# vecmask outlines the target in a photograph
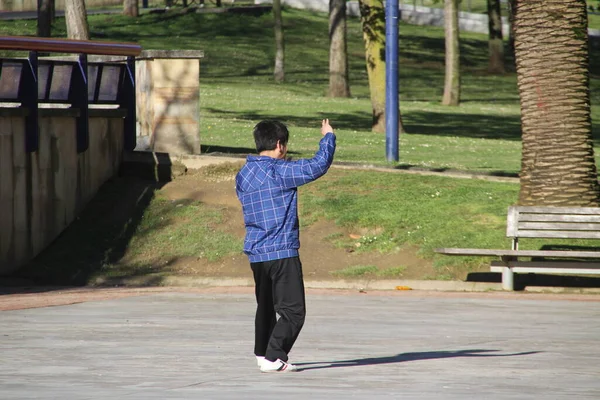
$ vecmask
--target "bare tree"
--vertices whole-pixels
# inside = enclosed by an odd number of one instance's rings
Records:
[[[507,0],[507,1],[509,28],[508,50],[510,55],[514,58],[514,19],[515,9],[516,3],[515,5],[516,0]]]
[[[53,0],[38,0],[38,8],[37,31],[37,37],[51,37],[51,28],[53,17]]]
[[[502,25],[501,10],[501,0],[487,0],[488,21],[489,33],[489,55],[488,72],[496,74],[502,74],[505,72],[504,59],[504,49]]]
[[[348,68],[346,22],[346,0],[329,0],[329,36],[330,40],[329,59],[329,88],[328,95],[331,97],[350,97],[349,79]]]
[[[281,0],[273,0],[274,29],[275,43],[276,51],[275,56],[274,77],[275,81],[279,82],[283,82],[285,80],[284,65],[284,41],[283,28],[282,13]]]
[[[362,27],[365,46],[365,54],[372,110],[372,132],[385,133],[385,28],[385,14],[382,0],[359,0]]]
[[[139,5],[138,0],[124,0],[123,3],[123,14],[127,16],[136,17],[140,16],[139,15]]]
[[[589,77],[588,20],[585,0],[515,0],[515,51],[518,85],[521,107],[522,145],[522,159],[519,204],[526,205],[567,206],[600,206],[600,190],[594,156],[590,108]]]
[[[460,59],[459,36],[458,13],[458,0],[445,0],[444,7],[445,29],[445,81],[442,105],[457,106],[460,102]]]
[[[87,20],[87,14],[84,0],[65,0],[65,16],[68,38],[80,40],[89,40],[89,30]]]
[[[359,0],[360,15],[365,47],[365,56],[368,75],[369,87],[372,109],[372,132],[385,133],[386,129],[385,103],[386,91],[386,72],[385,49],[385,14],[383,0]],[[404,132],[401,114],[398,110],[398,118],[399,132]]]

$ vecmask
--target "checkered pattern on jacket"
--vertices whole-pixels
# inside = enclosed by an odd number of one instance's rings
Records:
[[[248,255],[250,262],[260,262],[297,256],[300,245],[299,236],[299,225],[297,211],[297,187],[313,181],[325,174],[332,163],[336,145],[336,139],[334,133],[327,133],[320,141],[318,150],[313,158],[290,161],[263,156],[248,156],[247,161],[236,177],[236,193],[242,205],[246,230],[244,245],[244,252]]]

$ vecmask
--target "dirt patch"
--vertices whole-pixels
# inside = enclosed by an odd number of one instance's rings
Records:
[[[305,279],[324,280],[337,278],[331,273],[351,267],[360,266],[376,266],[381,270],[403,267],[402,275],[394,278],[411,279],[421,279],[426,276],[435,276],[436,273],[430,261],[421,259],[417,254],[417,249],[405,246],[390,254],[382,254],[375,252],[358,252],[351,248],[339,248],[327,238],[335,237],[355,237],[356,233],[337,226],[332,221],[320,220],[312,224],[301,228],[301,244],[300,255],[303,265]],[[241,207],[235,192],[234,175],[214,176],[192,170],[187,174],[165,185],[159,192],[170,200],[192,200],[219,207],[224,214],[224,222],[221,229],[240,238],[244,237],[244,225]],[[181,258],[173,262],[170,266],[177,274],[218,277],[251,277],[247,258],[243,254],[224,258],[214,264],[195,257]]]

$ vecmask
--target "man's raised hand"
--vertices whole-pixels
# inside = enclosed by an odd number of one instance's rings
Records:
[[[324,136],[325,135],[329,132],[332,132],[333,134],[333,129],[330,124],[329,121],[329,119],[326,119],[322,120],[321,134]]]

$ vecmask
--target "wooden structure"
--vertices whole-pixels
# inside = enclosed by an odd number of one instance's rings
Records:
[[[562,207],[524,207],[513,206],[508,208],[507,223],[507,237],[512,238],[512,249],[438,248],[435,252],[448,255],[497,257],[500,259],[491,263],[491,272],[502,272],[502,285],[505,290],[514,290],[514,273],[526,273],[531,272],[561,274],[600,274],[600,250],[585,251],[575,250],[519,250],[519,238],[571,239],[600,239],[600,208]]]
[[[0,58],[0,274],[9,273],[36,255],[69,225],[102,184],[117,173],[125,150],[133,150],[136,144],[135,89],[135,56],[141,53],[141,47],[136,44],[69,40],[52,38],[1,37],[0,50],[22,50],[30,52],[26,58]],[[126,56],[126,62],[87,62],[90,54]],[[75,53],[76,57],[40,58],[38,52],[51,53]]]
[[[37,151],[39,131],[38,126],[38,107],[39,103],[54,104],[69,104],[71,108],[78,111],[78,152],[86,151],[89,142],[88,121],[90,104],[107,104],[117,105],[128,113],[125,117],[126,132],[125,145],[126,150],[134,150],[136,141],[135,100],[135,56],[141,53],[141,46],[134,44],[110,42],[79,41],[66,39],[22,37],[0,37],[0,50],[29,50],[29,55],[26,59],[0,58],[0,102],[20,102],[20,109],[27,113],[26,142],[27,153]],[[126,63],[88,63],[87,58],[88,54],[128,56]],[[77,61],[69,61],[46,59],[40,60],[37,52],[79,53]]]

